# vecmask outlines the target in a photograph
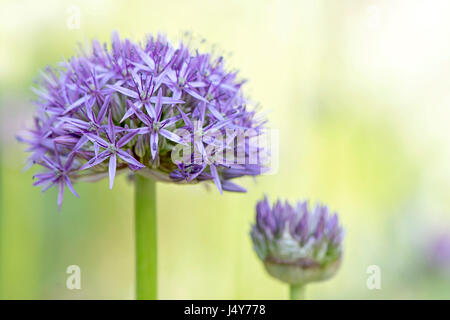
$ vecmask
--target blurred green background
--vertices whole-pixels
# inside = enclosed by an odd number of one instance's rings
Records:
[[[321,200],[339,212],[347,232],[343,264],[336,277],[326,282],[309,285],[307,295],[313,299],[450,298],[450,277],[448,272],[427,264],[427,248],[434,234],[450,232],[450,143],[449,139],[450,31],[450,5],[449,1],[346,0],[112,1],[24,1],[0,0],[0,109],[1,139],[0,254],[0,298],[132,299],[134,289],[133,186],[124,175],[110,192],[106,182],[76,184],[81,200],[66,192],[62,211],[57,211],[55,190],[42,194],[39,189],[31,186],[34,169],[23,172],[26,155],[13,136],[29,123],[33,111],[31,86],[40,69],[72,55],[78,43],[86,44],[94,38],[109,42],[110,32],[116,29],[124,36],[140,41],[148,33],[164,32],[175,42],[186,31],[199,35],[226,55],[228,67],[240,69],[240,75],[249,80],[245,91],[267,111],[271,127],[280,130],[279,168],[277,174],[240,180],[250,191],[246,194],[219,194],[212,185],[180,186],[159,183],[158,187],[160,299],[285,299],[288,295],[286,286],[268,277],[253,251],[248,233],[253,218],[255,202],[266,193],[272,200],[276,198]],[[66,267],[81,266],[82,290],[66,290]],[[379,265],[381,272],[381,290],[369,290],[366,285],[370,265]],[[80,13],[80,28],[70,28],[70,16]]]

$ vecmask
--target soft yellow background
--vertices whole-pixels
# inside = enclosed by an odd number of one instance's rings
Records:
[[[13,137],[29,120],[34,109],[29,89],[40,68],[72,55],[78,43],[87,44],[93,37],[108,42],[111,31],[117,30],[124,36],[141,41],[146,33],[164,32],[176,42],[186,30],[204,39],[227,57],[227,65],[240,70],[241,76],[248,79],[247,93],[267,111],[271,127],[280,130],[280,158],[278,174],[240,180],[250,191],[246,194],[219,194],[213,187],[158,185],[160,299],[287,299],[287,288],[266,274],[252,249],[248,232],[254,216],[254,203],[266,193],[270,198],[307,199],[323,201],[339,212],[347,232],[343,264],[337,276],[326,282],[309,285],[307,295],[311,299],[450,298],[449,276],[432,272],[424,266],[424,248],[434,232],[450,231],[450,145],[449,141],[450,99],[450,3],[446,0],[349,0],[109,1],[2,1],[0,5],[0,107],[1,135],[0,298],[62,298],[66,299],[133,298],[134,285],[133,220],[133,188],[124,175],[109,192],[106,180],[95,184],[81,183],[75,186],[82,199],[66,194],[62,212],[57,212],[55,190],[42,195],[39,189],[31,186],[34,169],[22,173],[26,155]],[[80,265],[82,274],[82,290],[66,290],[66,267],[73,264]],[[367,290],[367,270],[371,264],[381,267],[381,290]],[[80,28],[72,30],[66,26],[73,6],[80,11]]]

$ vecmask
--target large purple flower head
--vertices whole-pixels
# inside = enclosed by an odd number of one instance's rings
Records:
[[[201,181],[213,181],[220,191],[225,190],[243,192],[243,188],[229,180],[244,175],[258,175],[263,171],[264,151],[253,142],[263,133],[265,121],[250,108],[242,90],[243,81],[238,81],[236,72],[227,72],[222,57],[215,58],[211,55],[195,51],[181,43],[176,48],[162,36],[147,38],[144,44],[136,43],[113,34],[111,49],[93,40],[91,51],[59,63],[56,68],[47,68],[42,74],[37,87],[33,89],[37,96],[38,109],[34,117],[34,126],[18,139],[29,145],[30,161],[45,168],[44,172],[36,175],[35,185],[43,185],[45,190],[55,185],[60,189],[58,204],[61,205],[65,185],[76,195],[71,182],[82,179],[95,180],[109,175],[110,188],[112,189],[116,173],[127,170],[163,181],[181,183],[193,183]]]
[[[266,196],[263,200],[258,202],[256,208],[256,224],[252,226],[251,233],[254,248],[258,256],[263,262],[268,273],[279,280],[292,284],[303,284],[328,278],[335,274],[341,262],[342,250],[342,240],[345,233],[339,223],[337,213],[331,214],[328,208],[320,204],[316,205],[314,210],[310,210],[307,202],[298,202],[295,207],[286,202],[278,201],[271,207]]]

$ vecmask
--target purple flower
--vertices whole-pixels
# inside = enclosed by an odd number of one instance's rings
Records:
[[[287,202],[277,201],[272,207],[266,196],[263,200],[258,202],[256,206],[256,224],[252,226],[251,233],[254,248],[258,256],[263,262],[269,274],[285,282],[292,284],[302,284],[312,281],[316,281],[328,278],[336,272],[340,264],[342,253],[342,243],[344,232],[338,221],[337,213],[331,214],[326,206],[319,204],[315,206],[314,210],[310,210],[307,202],[299,202],[294,206]]]
[[[427,254],[428,258],[427,261],[430,267],[436,270],[443,270],[448,271],[450,266],[450,234],[446,233],[440,233],[437,235],[433,236],[427,248]]]
[[[45,191],[51,187],[57,185],[59,190],[58,195],[58,208],[60,208],[62,204],[64,189],[66,185],[69,189],[75,196],[79,197],[75,190],[73,188],[70,178],[70,174],[72,170],[72,165],[75,157],[71,154],[68,158],[63,161],[57,151],[56,145],[54,146],[55,154],[54,160],[44,155],[41,158],[39,163],[49,171],[42,173],[37,174],[33,177],[37,180],[32,184],[35,186],[43,186],[43,191]]]
[[[243,81],[237,80],[237,73],[226,71],[222,57],[214,58],[209,54],[190,49],[182,43],[175,47],[163,37],[148,37],[143,45],[121,38],[113,33],[111,49],[93,40],[91,52],[59,63],[56,68],[45,68],[35,88],[37,110],[34,119],[34,126],[18,139],[27,144],[31,153],[29,163],[42,165],[44,173],[36,175],[38,185],[58,185],[60,192],[58,202],[60,206],[65,185],[75,194],[71,182],[82,179],[91,180],[108,175],[111,189],[117,171],[128,170],[137,174],[150,175],[161,180],[182,183],[213,182],[220,191],[245,192],[243,188],[229,180],[246,175],[254,176],[264,172],[263,149],[250,143],[249,137],[257,137],[264,132],[265,121],[247,106],[248,102],[242,90]],[[222,161],[225,154],[239,154],[238,161]],[[182,146],[182,158],[174,158],[172,152]],[[256,151],[262,153],[255,164],[250,155]]]

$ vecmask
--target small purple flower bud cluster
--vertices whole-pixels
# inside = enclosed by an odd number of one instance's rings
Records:
[[[329,209],[325,206],[317,204],[314,210],[310,210],[307,202],[298,202],[296,206],[292,206],[287,202],[278,201],[271,207],[266,196],[263,200],[258,202],[256,208],[256,224],[252,226],[251,233],[254,248],[259,258],[263,261],[268,272],[273,276],[285,282],[292,284],[302,284],[327,278],[334,274],[339,266],[342,254],[342,242],[344,234],[343,228],[339,224],[337,213],[331,215]]]
[[[213,181],[219,190],[243,192],[243,188],[231,182],[231,178],[247,175],[259,175],[263,165],[246,161],[250,152],[244,152],[243,162],[221,163],[211,156],[211,146],[215,146],[216,153],[235,152],[236,145],[232,143],[224,144],[215,139],[213,135],[235,132],[227,142],[238,140],[245,130],[250,129],[253,136],[258,136],[264,129],[265,121],[247,107],[248,102],[242,92],[243,81],[238,81],[236,72],[226,72],[222,56],[217,58],[190,49],[182,43],[174,48],[163,36],[153,37],[149,36],[143,45],[124,39],[113,33],[111,50],[97,41],[92,42],[92,51],[59,63],[57,68],[47,68],[34,91],[38,97],[36,102],[38,109],[34,117],[34,127],[18,138],[29,145],[28,151],[32,152],[29,163],[42,165],[46,171],[36,175],[34,185],[43,186],[45,190],[53,186],[59,186],[58,206],[61,206],[65,185],[77,196],[71,182],[82,179],[95,181],[108,175],[111,189],[117,172],[128,170],[160,180],[181,183],[192,183],[208,180]],[[172,161],[171,150],[178,145],[192,147],[192,157],[184,157],[185,161]],[[208,139],[194,140],[194,136],[206,137],[208,132]]]

